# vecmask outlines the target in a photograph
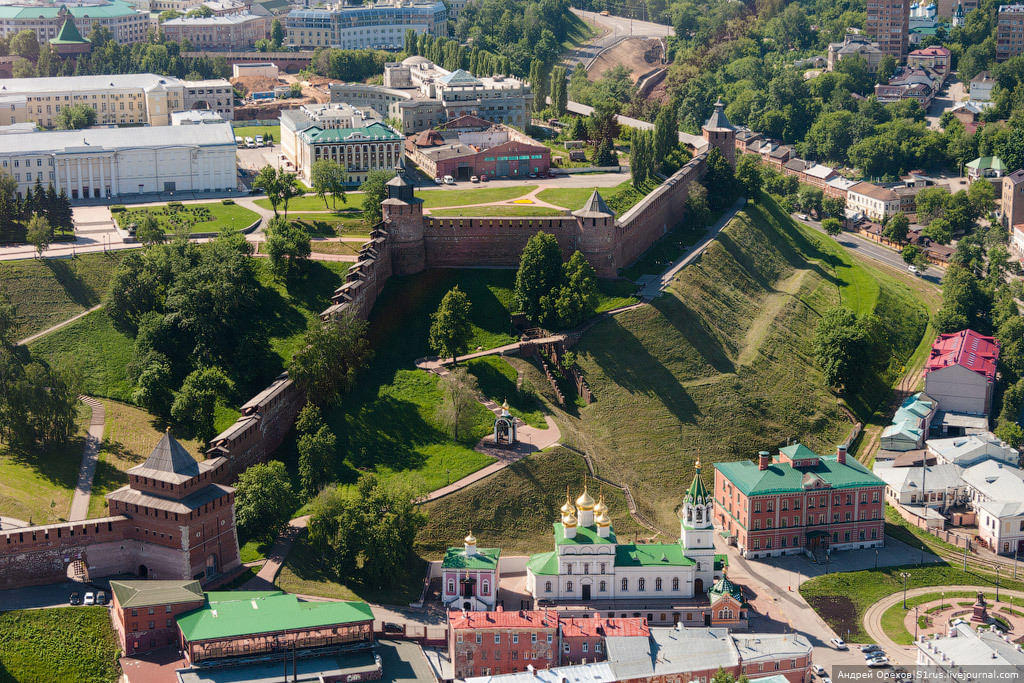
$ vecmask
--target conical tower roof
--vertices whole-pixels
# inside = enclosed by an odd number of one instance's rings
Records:
[[[695,475],[687,492],[684,501],[696,505],[705,505],[711,501],[711,496],[704,483],[701,474],[701,469],[700,460],[697,460],[695,467]]]
[[[719,97],[714,106],[714,110],[711,116],[703,127],[710,130],[735,130],[735,128],[728,119],[724,111],[725,106]]]
[[[167,430],[160,441],[143,464],[142,467],[150,470],[175,474],[184,477],[193,477],[199,475],[199,464]]]
[[[56,38],[51,39],[50,42],[54,44],[82,44],[90,42],[81,35],[74,22],[71,16],[67,16]]]
[[[598,191],[595,189],[582,208],[573,212],[573,215],[582,218],[607,218],[616,215],[609,208]]]

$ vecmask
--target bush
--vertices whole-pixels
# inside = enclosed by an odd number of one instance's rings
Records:
[[[109,207],[110,213],[117,213],[125,211],[126,207],[123,205],[113,205]]]
[[[229,198],[224,198],[226,199],[222,199],[222,204],[225,205],[233,205],[235,204],[234,200]]]

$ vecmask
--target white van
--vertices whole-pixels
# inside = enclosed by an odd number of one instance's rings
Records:
[[[262,135],[256,135],[255,138],[255,146],[258,147],[263,147],[264,145],[264,140]]]
[[[235,138],[236,146],[240,148],[244,146],[244,141],[242,137],[240,136],[235,136]]]
[[[254,141],[252,137],[246,136],[244,139],[246,148],[251,148],[255,147]]]
[[[454,185],[455,183],[454,178],[450,175],[444,175],[443,180],[444,184],[449,185]]]

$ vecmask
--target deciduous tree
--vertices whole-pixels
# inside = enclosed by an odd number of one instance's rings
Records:
[[[83,103],[63,106],[57,116],[56,123],[58,128],[66,130],[83,129],[95,125],[97,118],[97,111],[87,104]]]
[[[474,377],[463,368],[457,368],[441,379],[439,385],[442,392],[442,400],[437,409],[437,416],[439,420],[445,427],[453,440],[458,441],[465,438],[475,424],[475,419],[479,405],[476,399],[478,388]]]
[[[445,294],[436,312],[431,315],[431,323],[429,333],[429,345],[442,358],[452,358],[453,364],[457,364],[457,355],[466,351],[472,332],[470,316],[472,306],[468,296],[456,286]]]
[[[270,538],[287,522],[296,505],[295,497],[284,464],[276,459],[265,463],[259,463],[250,467],[240,474],[234,485],[236,490],[235,510],[238,526],[252,537],[261,538]]]
[[[384,171],[371,171],[368,175],[366,180],[358,189],[363,193],[362,212],[364,221],[367,225],[372,226],[380,222],[382,218],[381,204],[387,196],[387,183],[396,174]]]
[[[826,384],[831,387],[841,387],[847,390],[855,387],[863,375],[865,368],[870,366],[871,340],[854,312],[845,307],[837,307],[826,312],[817,325],[814,336],[813,347],[817,363],[821,367]]]
[[[325,406],[337,401],[341,394],[350,388],[360,369],[368,363],[373,353],[366,338],[366,322],[347,313],[329,320],[312,325],[305,334],[303,347],[293,357],[289,366],[289,376],[306,392],[309,399],[318,405]]]
[[[551,234],[540,231],[530,238],[523,252],[516,278],[515,295],[518,308],[535,321],[539,321],[542,312],[541,299],[560,285],[563,276],[561,250],[555,237]]]

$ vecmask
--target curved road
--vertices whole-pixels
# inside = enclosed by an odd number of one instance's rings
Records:
[[[588,68],[591,61],[597,57],[599,53],[623,40],[631,38],[655,38],[675,35],[671,26],[610,15],[605,17],[596,12],[571,9],[574,14],[590,23],[600,24],[606,31],[585,44],[563,54],[563,60],[570,70],[578,63],[583,62]]]
[[[904,596],[903,591],[899,591],[875,603],[865,612],[864,621],[865,629],[872,639],[885,650],[889,659],[899,664],[915,664],[917,647],[897,644],[888,637],[881,626],[881,618],[885,611],[894,605],[902,602]],[[938,586],[910,589],[905,593],[908,598],[931,593],[940,593],[944,591],[982,591],[987,593],[993,591],[993,586],[958,586]],[[1000,595],[1007,595],[1024,599],[1024,592],[1001,589]]]

